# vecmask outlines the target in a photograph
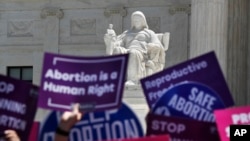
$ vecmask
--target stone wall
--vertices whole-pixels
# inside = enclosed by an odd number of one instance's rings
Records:
[[[108,0],[104,1],[96,0],[11,0],[0,0],[0,73],[5,74],[7,66],[33,66],[33,83],[39,86],[41,73],[43,56],[43,52],[51,52],[65,54],[87,56],[105,55],[105,50],[103,38],[109,23],[113,23],[115,31],[119,34],[126,29],[130,28],[130,17],[131,13],[137,10],[141,10],[145,15],[148,21],[149,27],[156,32],[170,32],[170,40],[169,49],[166,54],[166,67],[171,66],[188,58],[189,42],[189,29],[190,7],[190,0]],[[142,118],[147,110],[144,98],[140,96],[141,100],[137,105],[133,102],[139,97],[134,97],[129,94],[125,101],[137,110],[138,117]],[[40,122],[48,111],[39,109],[35,119]]]

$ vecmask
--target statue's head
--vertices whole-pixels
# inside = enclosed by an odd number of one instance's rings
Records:
[[[147,22],[145,17],[143,13],[140,11],[136,11],[132,13],[131,18],[131,28],[134,29],[141,29],[148,28]]]

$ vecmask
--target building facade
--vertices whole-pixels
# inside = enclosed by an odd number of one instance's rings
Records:
[[[237,105],[250,104],[250,70],[249,72],[250,61],[249,57],[250,52],[249,48],[250,44],[249,16],[250,2],[247,0],[150,0],[107,0],[105,1],[95,0],[13,0],[1,0],[0,5],[0,73],[31,82],[39,86],[40,81],[43,57],[44,52],[50,52],[64,54],[87,56],[94,56],[105,55],[105,47],[103,37],[109,24],[112,23],[118,35],[130,27],[130,16],[133,11],[140,10],[145,14],[150,28],[158,33],[170,32],[170,39],[169,48],[166,54],[166,63],[165,67],[168,67],[191,58],[212,50],[216,52],[218,58],[224,74]],[[42,120],[45,111],[40,110],[35,120]]]

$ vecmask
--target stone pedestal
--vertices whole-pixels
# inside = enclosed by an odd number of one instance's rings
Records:
[[[140,86],[133,86],[129,87],[125,87],[124,93],[123,96],[123,102],[127,104],[134,112],[137,116],[140,121],[142,126],[144,130],[145,133],[146,129],[146,123],[145,119],[147,114],[148,114],[149,110],[149,108],[147,104],[146,99]]]

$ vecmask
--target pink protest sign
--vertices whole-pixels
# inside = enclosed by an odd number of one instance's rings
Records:
[[[229,128],[231,124],[250,124],[250,106],[243,106],[241,107],[235,107],[222,110],[216,110],[214,111],[216,122],[218,129],[219,134],[221,139],[221,141],[229,141],[230,133],[230,132]]]
[[[86,111],[98,110],[100,111],[110,109],[118,108],[121,104],[121,100],[124,86],[126,70],[127,68],[128,54],[110,56],[90,57],[72,56],[55,54],[49,53],[45,53],[44,57],[44,61],[41,82],[41,87],[39,93],[39,101],[38,103],[39,107],[54,110],[66,111],[71,109],[72,103],[81,103],[80,109]]]
[[[32,126],[31,131],[29,136],[29,140],[27,141],[37,141],[38,137],[39,127],[39,122],[34,122]]]
[[[170,137],[172,141],[182,140],[189,141],[219,141],[219,137],[216,129],[216,125],[215,123],[193,120],[185,118],[161,116],[159,115],[149,114],[147,117],[147,135],[155,135],[168,134]]]
[[[160,135],[156,136],[150,136],[139,138],[129,139],[125,139],[111,140],[114,141],[170,141],[170,137],[167,135]]]

